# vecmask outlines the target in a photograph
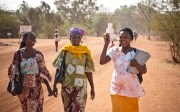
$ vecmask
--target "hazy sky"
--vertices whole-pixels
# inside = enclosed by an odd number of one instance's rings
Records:
[[[141,0],[97,0],[97,4],[99,5],[102,4],[108,9],[111,11],[113,11],[123,5],[129,5],[138,3]],[[16,10],[19,6],[19,4],[21,4],[23,0],[4,0],[0,0],[0,7],[4,7],[8,10]],[[30,5],[28,6],[35,7],[36,7],[40,5],[40,1],[42,0],[24,0],[25,1]],[[44,1],[50,5],[51,9],[56,10],[54,3],[53,5],[54,0],[43,0]]]

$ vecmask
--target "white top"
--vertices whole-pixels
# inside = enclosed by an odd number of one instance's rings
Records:
[[[55,36],[57,34],[54,34],[54,36],[55,41],[60,41],[60,40],[59,33],[58,35],[57,33],[58,37]]]
[[[117,47],[115,46],[111,48],[111,49],[107,51],[107,55],[111,58],[114,64],[114,70],[112,76],[111,84],[110,89],[110,95],[117,94],[121,96],[135,97],[144,96],[145,94],[145,93],[139,82],[137,75],[135,74],[130,73],[126,71],[127,68],[130,63],[130,59],[131,60],[134,58],[135,54],[134,50],[125,54],[121,51],[122,47]]]

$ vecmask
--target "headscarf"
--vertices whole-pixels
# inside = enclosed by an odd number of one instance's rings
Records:
[[[74,46],[70,43],[69,43],[67,44],[63,47],[62,48],[61,50],[65,50],[74,54],[74,56],[81,60],[82,58],[82,54],[87,53],[90,57],[91,60],[92,58],[90,49],[86,46],[81,46],[83,45],[78,46]]]
[[[70,29],[70,33],[69,31],[70,35],[71,35],[75,33],[77,33],[81,35],[83,38],[85,31],[82,29],[77,28],[74,28]]]

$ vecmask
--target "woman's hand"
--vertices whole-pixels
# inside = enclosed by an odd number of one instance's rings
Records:
[[[109,33],[104,33],[103,37],[104,39],[105,44],[109,44],[110,42],[110,37]]]
[[[93,100],[95,97],[95,93],[94,89],[91,89],[90,93],[91,95],[90,99]]]
[[[135,67],[136,67],[139,72],[143,74],[145,74],[147,72],[146,65],[140,66],[142,65],[139,65],[137,61],[134,59],[130,61],[130,66]]]
[[[130,62],[130,66],[135,67],[139,66],[138,65],[137,61],[134,59],[133,58]]]
[[[105,41],[104,46],[102,52],[100,56],[100,64],[103,65],[110,61],[111,59],[107,54],[106,56],[108,46],[110,42],[110,38],[109,33],[104,33],[103,37],[104,39],[104,43]]]
[[[54,86],[53,91],[54,92],[52,92],[54,97],[57,97],[58,93],[58,90],[56,86]]]

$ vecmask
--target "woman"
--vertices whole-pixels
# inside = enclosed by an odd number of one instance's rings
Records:
[[[23,87],[22,94],[18,95],[19,100],[20,100],[23,112],[42,112],[43,110],[43,104],[44,100],[43,93],[43,89],[41,85],[41,83],[42,79],[46,79],[47,81],[51,81],[51,77],[45,65],[45,61],[42,53],[39,51],[33,48],[36,42],[36,37],[34,33],[32,32],[28,32],[24,34],[23,39],[21,43],[20,50],[19,48],[20,52],[18,51],[15,52],[14,57],[12,63],[8,69],[8,74],[10,78],[11,79],[12,79],[19,76],[19,72],[22,74],[23,78]],[[20,63],[20,70],[18,72],[18,63]],[[20,62],[18,60],[20,56]]]
[[[112,60],[114,64],[114,70],[111,82],[110,91],[112,106],[112,111],[115,112],[137,112],[139,111],[138,106],[138,98],[141,96],[145,95],[145,93],[141,86],[137,76],[136,74],[133,74],[126,71],[128,65],[138,68],[136,69],[141,73],[146,73],[146,68],[145,64],[144,66],[139,65],[136,60],[134,60],[135,53],[134,48],[130,44],[133,39],[133,33],[131,29],[129,28],[124,28],[120,30],[119,35],[119,40],[121,47],[117,47],[115,46],[110,49],[107,51],[108,46],[110,42],[109,35],[104,35],[104,45],[100,59],[100,64],[102,65],[108,63],[112,58]]]
[[[93,80],[92,72],[95,71],[94,66],[94,64],[92,58],[91,53],[88,47],[86,46],[80,45],[81,40],[84,34],[84,31],[80,29],[76,28],[72,28],[70,31],[70,41],[71,43],[66,44],[62,49],[62,50],[57,57],[53,63],[53,66],[59,68],[60,68],[64,53],[63,51],[67,51],[65,59],[65,63],[66,67],[65,72],[65,78],[62,82],[61,94],[63,103],[64,105],[64,111],[67,112],[84,112],[85,110],[87,95],[87,78],[88,80],[91,88],[91,92],[90,92],[92,101],[94,99],[95,95]],[[54,84],[54,88],[53,90],[54,94],[58,94],[57,93],[56,83]]]

